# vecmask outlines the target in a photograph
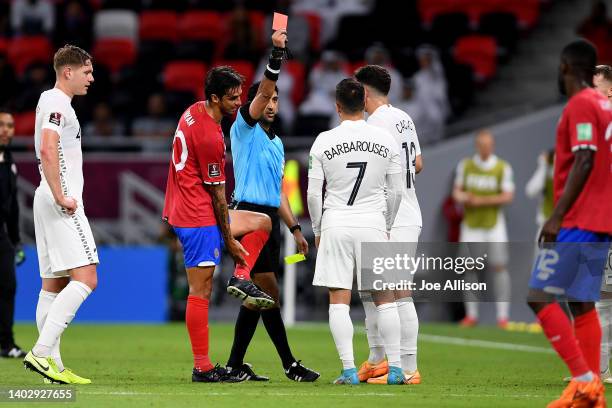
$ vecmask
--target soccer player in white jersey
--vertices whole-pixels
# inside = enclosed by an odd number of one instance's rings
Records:
[[[25,357],[24,364],[27,368],[38,373],[48,380],[59,383],[88,384],[90,380],[80,377],[64,366],[60,354],[60,337],[72,320],[83,302],[97,286],[96,266],[99,262],[95,242],[84,209],[82,194],[84,181],[82,169],[81,128],[70,100],[76,95],[85,95],[94,80],[91,55],[76,46],[66,45],[55,53],[53,63],[56,74],[56,83],[54,88],[41,94],[36,111],[35,138],[35,150],[42,181],[35,192],[33,206],[36,240],[42,286],[36,312],[39,337],[31,351]]]
[[[388,94],[391,86],[391,76],[385,68],[377,65],[368,65],[358,69],[355,73],[355,77],[365,87],[365,111],[369,114],[367,123],[386,130],[393,136],[400,151],[401,164],[405,178],[403,183],[401,204],[390,234],[391,241],[412,243],[410,250],[415,251],[422,227],[422,218],[415,188],[415,175],[422,170],[423,165],[420,147],[414,123],[410,116],[403,111],[389,104]],[[395,295],[401,326],[401,362],[406,384],[420,384],[421,378],[417,368],[417,340],[419,325],[418,318],[410,291],[397,291]],[[383,342],[378,329],[376,306],[367,299],[362,299],[366,317],[366,330],[370,352],[368,360],[362,363],[359,370],[360,381],[376,384],[386,384],[388,367],[384,354]],[[405,279],[412,280],[413,274],[408,274]]]
[[[355,366],[352,341],[353,325],[349,314],[353,274],[357,272],[358,289],[362,291],[360,263],[362,242],[385,242],[395,219],[402,198],[402,184],[400,154],[397,144],[388,132],[368,124],[364,120],[365,91],[362,85],[354,79],[348,78],[341,81],[336,88],[336,109],[342,122],[339,126],[318,136],[310,150],[309,181],[307,199],[318,251],[313,285],[329,287],[329,324],[343,367],[342,373],[334,384],[360,384]],[[388,384],[403,384],[404,378],[400,361],[400,319],[392,293],[371,292],[377,305],[379,327],[389,364]],[[325,201],[321,198],[324,181],[326,185]]]

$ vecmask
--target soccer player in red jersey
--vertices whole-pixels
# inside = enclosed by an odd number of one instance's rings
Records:
[[[582,39],[568,44],[562,52],[559,73],[559,90],[570,98],[558,123],[554,177],[554,195],[555,205],[552,215],[543,225],[540,240],[552,243],[541,249],[530,279],[529,305],[536,314],[549,341],[571,371],[572,379],[560,398],[550,403],[548,408],[593,407],[605,407],[604,388],[599,377],[601,328],[593,303],[598,300],[604,266],[612,233],[612,153],[609,136],[612,125],[612,108],[604,96],[592,88],[597,54],[592,44]],[[555,300],[555,295],[567,296],[573,318],[572,323]]]
[[[274,300],[254,285],[250,278],[250,271],[267,240],[271,229],[271,221],[267,215],[246,211],[229,211],[225,195],[225,145],[220,124],[223,116],[233,115],[241,104],[240,100],[243,77],[230,67],[214,67],[208,72],[205,83],[206,100],[197,102],[188,108],[181,117],[174,138],[163,213],[163,217],[174,229],[183,247],[189,288],[186,313],[186,321],[195,362],[191,381],[200,382],[238,381],[235,377],[228,376],[225,369],[211,364],[209,357],[208,312],[214,268],[221,260],[221,251],[224,245],[237,264],[228,291],[259,307],[268,307],[274,304]],[[233,236],[243,237],[239,243]]]

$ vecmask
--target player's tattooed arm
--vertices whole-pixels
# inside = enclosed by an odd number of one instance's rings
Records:
[[[247,252],[238,241],[232,237],[229,222],[229,217],[228,206],[225,195],[225,184],[218,184],[214,185],[204,184],[211,196],[213,209],[217,223],[220,229],[225,242],[226,248],[236,263],[240,265],[247,266],[244,257]]]
[[[70,215],[76,211],[77,205],[76,199],[72,197],[67,196],[62,189],[60,174],[59,144],[60,136],[57,132],[49,129],[43,129],[41,141],[40,154],[41,167],[46,180],[50,188],[55,201],[59,205]]]
[[[550,218],[544,223],[540,236],[540,241],[549,242],[554,242],[561,227],[562,222],[565,215],[571,208],[583,189],[589,177],[593,167],[595,159],[595,151],[588,149],[575,151],[574,158],[574,162],[570,170],[564,190],[557,203]]]

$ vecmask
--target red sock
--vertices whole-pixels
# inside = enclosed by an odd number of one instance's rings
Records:
[[[574,324],[575,335],[583,355],[590,368],[596,375],[600,375],[600,349],[602,332],[598,316],[596,310],[592,308],[592,310],[584,314],[575,317]]]
[[[207,371],[213,368],[208,354],[209,350],[208,316],[209,300],[190,295],[187,300],[186,315],[186,323],[191,343],[194,360],[194,368],[203,371]]]
[[[240,242],[245,249],[250,254],[244,257],[248,266],[237,265],[233,275],[241,279],[250,279],[250,273],[263,247],[266,243],[269,237],[269,232],[262,230],[257,230],[244,235]]]
[[[552,303],[543,308],[537,315],[544,332],[550,343],[568,367],[573,377],[582,375],[590,371],[590,369],[578,345],[570,320],[560,307],[558,303]]]

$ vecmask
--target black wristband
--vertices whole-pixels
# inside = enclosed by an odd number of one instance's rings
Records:
[[[289,229],[292,234],[297,230],[303,231],[302,230],[300,224],[297,224],[293,226],[289,228]]]

